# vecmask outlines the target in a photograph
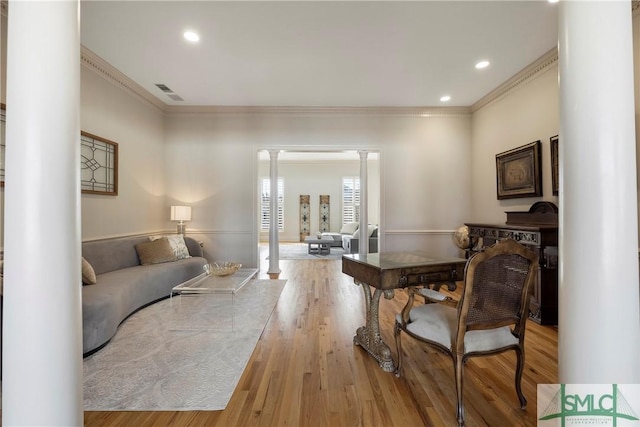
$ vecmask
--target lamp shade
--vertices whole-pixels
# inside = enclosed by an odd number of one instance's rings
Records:
[[[191,206],[171,206],[171,221],[191,221]]]

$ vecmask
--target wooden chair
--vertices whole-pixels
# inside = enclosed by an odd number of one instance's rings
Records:
[[[450,355],[453,361],[457,396],[457,419],[459,427],[464,425],[463,387],[463,366],[470,357],[491,355],[514,349],[517,355],[517,364],[515,376],[515,388],[523,410],[527,402],[522,392],[521,381],[524,365],[524,344],[525,326],[529,311],[530,295],[535,281],[539,255],[513,240],[503,240],[470,258],[465,268],[464,287],[460,298],[456,305],[444,302],[430,303],[414,306],[414,297],[417,293],[429,299],[433,291],[408,287],[409,299],[401,313],[397,314],[394,332],[398,356],[396,375],[400,377],[402,365],[401,331]]]

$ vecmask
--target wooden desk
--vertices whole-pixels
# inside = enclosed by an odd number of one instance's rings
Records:
[[[525,225],[503,224],[487,224],[465,223],[469,228],[469,236],[474,239],[479,247],[488,247],[499,241],[507,238],[514,239],[520,243],[537,252],[539,256],[539,267],[531,298],[530,311],[531,320],[544,325],[556,325],[558,321],[558,225]]]
[[[358,254],[342,255],[342,272],[354,278],[355,285],[361,285],[365,296],[366,324],[358,329],[354,338],[354,344],[362,346],[367,352],[377,360],[384,371],[395,372],[395,366],[389,346],[381,339],[379,325],[379,297],[384,294],[386,299],[393,298],[395,289],[413,286],[430,286],[437,290],[444,284],[452,291],[456,289],[455,282],[463,280],[466,260],[459,258],[440,259],[432,257],[426,253],[421,251],[406,252],[372,253],[362,256]],[[372,295],[371,286],[375,289]]]

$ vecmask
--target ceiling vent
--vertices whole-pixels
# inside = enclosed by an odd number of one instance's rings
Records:
[[[171,93],[173,92],[170,88],[163,84],[155,84],[159,89],[166,93]]]
[[[154,84],[171,99],[175,101],[184,101],[184,99],[178,95],[173,92],[169,87],[164,84],[158,83]]]

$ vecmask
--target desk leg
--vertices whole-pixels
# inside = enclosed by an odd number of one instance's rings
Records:
[[[362,286],[365,298],[366,310],[366,325],[359,327],[353,339],[354,344],[359,345],[378,361],[381,368],[387,372],[395,372],[395,365],[391,355],[391,351],[387,344],[383,341],[380,334],[379,319],[379,303],[380,297],[384,292],[385,298],[389,299],[393,297],[393,290],[385,291],[376,288],[372,296],[371,291],[371,287],[367,284],[355,280],[356,285]]]

